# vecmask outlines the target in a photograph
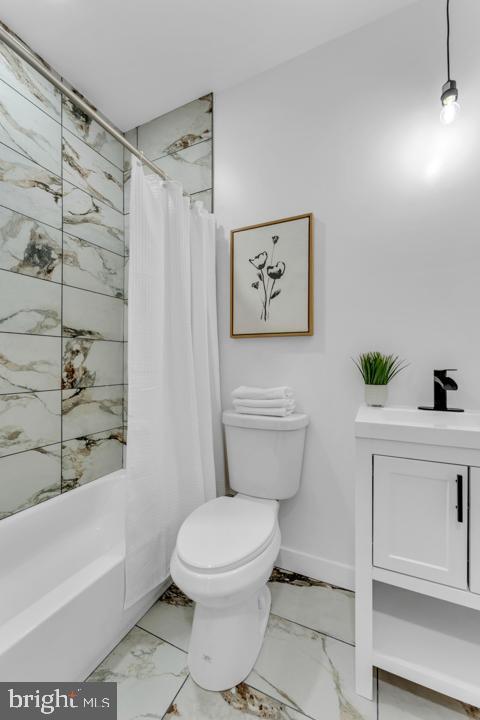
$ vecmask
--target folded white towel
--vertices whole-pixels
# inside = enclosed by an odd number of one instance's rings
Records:
[[[244,406],[245,407],[270,408],[295,407],[295,401],[291,398],[279,398],[277,399],[266,400],[248,399],[234,399],[233,404],[236,408]]]
[[[294,394],[292,389],[288,386],[284,386],[269,388],[261,388],[255,387],[241,386],[232,391],[232,398],[241,399],[255,399],[259,400],[280,399],[285,399],[292,398]]]
[[[294,412],[295,406],[291,408],[283,407],[276,407],[266,408],[252,407],[240,406],[235,410],[239,413],[244,414],[260,415],[269,416],[275,416],[284,417],[290,415]]]

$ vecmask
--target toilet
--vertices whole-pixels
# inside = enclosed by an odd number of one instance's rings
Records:
[[[253,667],[261,648],[269,615],[271,599],[267,584],[280,548],[281,539],[278,521],[278,501],[296,495],[300,482],[306,429],[309,420],[307,415],[298,413],[285,417],[263,416],[224,412],[223,421],[225,428],[230,487],[237,493],[234,497],[219,497],[204,504],[190,514],[180,528],[171,562],[171,577],[179,588],[196,603],[188,657],[190,673],[197,684],[208,690],[220,691],[233,687],[245,679]]]

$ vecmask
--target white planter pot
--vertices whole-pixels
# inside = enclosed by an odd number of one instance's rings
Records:
[[[365,401],[368,406],[382,407],[386,404],[388,395],[388,385],[365,385]]]

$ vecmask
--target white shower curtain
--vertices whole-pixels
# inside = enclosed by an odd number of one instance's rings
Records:
[[[128,313],[128,437],[126,467],[127,495],[126,539],[126,580],[125,605],[130,606],[168,577],[170,559],[180,524],[195,507],[215,496],[216,473],[220,483],[223,473],[223,458],[221,444],[219,373],[215,283],[215,237],[214,216],[206,212],[200,202],[191,206],[179,183],[162,181],[157,175],[146,175],[140,161],[132,156],[132,172],[130,210],[130,245]]]

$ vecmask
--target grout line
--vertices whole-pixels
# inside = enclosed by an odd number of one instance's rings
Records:
[[[187,656],[188,652],[189,651],[186,651],[181,648],[170,641],[158,635],[152,631],[146,629],[140,625],[139,624],[141,620],[136,623],[136,626],[140,628],[142,630],[150,635],[151,635],[165,643],[175,648],[180,651]],[[156,604],[155,602],[154,605]]]
[[[62,125],[62,138],[64,137],[63,132],[65,131],[71,135],[74,138],[78,140],[82,143],[90,150],[107,162],[110,165],[121,173],[123,174],[123,168],[118,166],[112,161],[104,156],[104,155],[94,148],[82,138],[80,137],[63,124]],[[119,144],[123,151],[123,145],[116,140],[117,143]],[[123,152],[122,153],[122,163],[123,161]],[[113,136],[110,137],[115,140]]]
[[[0,140],[0,145],[2,145],[11,151],[19,155],[38,167],[39,167],[59,180],[61,185],[61,175],[55,172],[38,162],[38,161],[34,160],[29,156],[17,149],[12,147],[6,143]]]
[[[56,122],[61,126],[61,120],[47,112],[44,108],[37,104],[35,102],[25,95],[16,87],[7,81],[3,78],[0,78],[0,81],[14,91],[24,99],[36,108],[42,112],[48,117]],[[61,93],[52,85],[52,89],[61,97]],[[18,57],[17,53],[13,49],[11,52],[17,57]],[[50,86],[52,84],[47,80]],[[61,118],[61,111],[60,116]]]
[[[63,283],[63,287],[68,287],[79,290],[92,293],[99,295],[103,297],[107,297],[116,300],[121,300],[122,302],[125,300],[125,296],[120,297],[97,291],[68,283]],[[116,257],[121,257],[120,255]]]
[[[125,342],[121,339],[101,338],[93,338],[87,335],[79,334],[73,335],[65,335],[64,338],[69,340],[76,339],[82,339],[89,340],[93,342],[113,342],[120,343]]]
[[[64,356],[64,344],[63,340],[64,324],[64,288],[63,284],[64,276],[64,188],[63,165],[63,93],[60,93],[60,109],[61,113],[60,138],[61,183],[62,195],[61,232],[61,295],[60,318],[60,331],[61,335],[60,350],[60,387],[62,390],[63,380]],[[63,392],[60,397],[60,436],[61,440],[60,451],[60,494],[64,493],[63,480]]]
[[[0,268],[0,272],[7,272],[17,276],[30,278],[32,280],[37,281],[35,280],[46,282],[50,285],[57,286],[62,286],[62,281],[52,280],[48,279],[30,275],[25,273],[20,273],[14,270],[4,268]],[[59,231],[63,236],[62,230],[60,228]],[[63,249],[63,238],[61,242]]]
[[[63,233],[68,236],[74,239],[91,246],[99,248],[101,250],[117,256],[118,257],[122,258],[125,256],[121,254],[108,248],[106,248],[90,240],[88,240],[79,236],[75,235],[67,230],[63,229]],[[68,222],[67,225],[68,227]]]
[[[58,388],[43,389],[35,390],[21,389],[17,391],[12,390],[8,392],[0,392],[0,398],[8,397],[10,395],[35,395],[48,392],[58,392],[56,391],[64,392],[80,390],[94,389],[110,387],[124,387],[124,382],[116,383],[111,383],[99,385],[91,385],[70,387],[66,388],[62,387]]]
[[[4,268],[0,268],[0,272],[4,272],[21,277],[26,277],[32,280],[37,281],[45,282],[52,286],[65,287],[70,287],[87,292],[93,293],[101,296],[123,301],[124,297],[120,298],[116,296],[82,287],[63,282],[63,230],[62,233],[62,281],[56,281],[29,275],[10,270]],[[118,257],[122,257],[121,255],[111,252]],[[112,251],[105,250],[105,252],[110,252]],[[23,334],[29,334],[28,332]]]
[[[303,628],[310,631],[329,638],[346,645],[350,647],[355,647],[355,643],[342,639],[323,631],[310,627],[298,622],[277,614],[271,611],[269,615],[280,619]]]
[[[215,156],[214,140],[215,134],[214,130],[215,128],[215,95],[213,91],[211,94],[211,105],[212,121],[211,138],[212,142],[211,153],[211,186],[212,184],[211,193],[211,203],[210,212],[213,213],[215,208],[214,203],[215,172],[215,166],[214,162]]]
[[[121,215],[124,213],[120,210],[112,204],[106,199],[101,199],[93,195],[87,191],[83,188],[74,183],[71,179],[68,178],[64,181],[76,189],[84,193],[96,201],[101,203],[110,209],[113,210]],[[122,201],[122,208],[123,206],[123,199]],[[74,136],[75,138],[78,136]],[[82,164],[82,168],[84,167]],[[63,161],[62,166],[63,168]]]
[[[199,141],[179,150],[174,151],[165,153],[162,155],[152,159],[152,162],[156,163],[160,160],[164,159],[164,158],[173,156],[178,155],[187,151],[191,148],[196,147],[205,143],[212,142],[213,138],[213,131],[211,137]],[[158,116],[161,117],[163,116]]]
[[[61,444],[61,443],[66,444],[71,441],[79,440],[79,439],[91,437],[98,434],[112,432],[116,430],[124,430],[123,426],[116,425],[115,427],[97,431],[93,433],[86,433],[76,436],[62,439],[63,441],[59,439],[53,442],[40,445],[0,456],[0,464],[3,459],[30,452],[37,451],[46,448]]]
[[[105,155],[94,147],[86,140],[75,132],[66,127],[63,121],[63,111],[62,113],[62,130],[65,129],[77,138],[83,142],[92,150],[119,170],[123,171],[123,168],[118,165],[112,160]],[[115,143],[119,145],[122,151],[122,166],[123,164],[123,145],[115,138],[109,133],[98,125],[96,121],[92,119],[92,123],[99,127],[101,131],[106,133]],[[76,104],[68,98],[64,97],[62,92],[62,99],[66,100],[76,106]],[[75,128],[75,122],[76,121],[72,120],[73,125]],[[67,115],[70,116],[70,113],[67,112]],[[62,101],[62,109],[64,103]]]
[[[38,337],[53,338],[61,340],[63,339],[68,340],[72,340],[77,338],[82,339],[90,340],[92,342],[110,342],[123,343],[123,340],[119,340],[104,338],[92,338],[88,336],[84,335],[66,335],[62,337],[61,332],[57,335],[34,333],[30,333],[26,332],[22,333],[17,331],[8,331],[0,330],[0,335],[20,335],[26,337]]]
[[[78,186],[69,180],[67,178],[64,182],[68,185],[71,185],[75,189],[89,197],[97,202],[101,203],[104,206],[110,210],[122,216],[123,212],[113,207],[106,202],[95,197],[90,193],[83,188]]]
[[[113,300],[117,300],[123,303],[124,299],[125,298],[119,298],[112,295],[107,295],[107,294],[92,290],[91,289],[83,288],[65,283],[63,287],[68,287],[85,292],[94,293],[92,294],[103,296],[101,297],[106,297]]]
[[[287,701],[276,698],[272,695],[257,687],[253,684],[249,682],[244,681],[247,686],[260,693],[270,699],[282,705],[287,708],[293,710],[297,714],[310,720],[320,720],[312,716],[308,715],[304,712],[293,705],[289,704]],[[255,665],[254,667],[251,672],[255,671]],[[325,720],[330,720],[330,718],[325,718]]]
[[[185,678],[180,687],[173,697],[167,708],[165,712],[162,716],[162,720],[166,718],[168,711],[169,713],[170,708],[174,703],[190,676],[190,672],[189,674],[188,672]]]
[[[56,227],[42,220],[38,220],[38,219],[19,211],[9,207],[0,203],[0,207],[8,211],[24,217],[32,221],[45,226],[54,230],[58,232],[62,232],[60,227]]]
[[[23,450],[8,454],[0,456],[0,463],[5,458],[13,457],[14,456],[23,454],[28,452],[37,451],[45,448],[52,447],[61,443],[60,439],[53,442],[44,444]],[[77,439],[76,437],[72,439]]]

